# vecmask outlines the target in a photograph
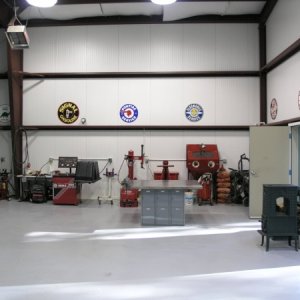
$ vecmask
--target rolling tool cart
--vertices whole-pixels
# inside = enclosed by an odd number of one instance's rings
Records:
[[[112,188],[112,179],[118,174],[114,173],[114,169],[111,170],[113,171],[108,171],[108,169],[106,169],[106,173],[102,174],[107,177],[108,195],[106,196],[100,196],[97,198],[98,200],[99,205],[101,205],[102,201],[109,201],[111,205],[113,205]]]

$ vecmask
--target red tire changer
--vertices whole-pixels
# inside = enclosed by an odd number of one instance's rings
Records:
[[[141,161],[141,168],[144,168],[144,160],[145,156],[144,151],[144,145],[141,145],[141,155],[139,156],[135,156],[133,150],[129,150],[127,156],[126,154],[124,160],[128,161],[127,162],[128,170],[128,176],[122,182],[122,186],[123,186],[120,191],[120,206],[123,207],[137,207],[138,205],[138,189],[130,187],[130,182],[137,179],[134,176],[134,163],[137,159]]]

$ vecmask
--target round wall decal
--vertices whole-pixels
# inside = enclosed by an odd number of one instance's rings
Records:
[[[278,107],[277,100],[274,98],[273,98],[270,105],[270,114],[272,119],[275,120],[277,116],[278,111]]]
[[[66,124],[71,124],[75,122],[78,119],[79,115],[79,109],[76,104],[75,104],[72,102],[64,102],[63,105],[62,103],[58,109],[58,116],[61,122],[65,123]]]
[[[9,105],[3,104],[4,105],[0,105],[0,122],[3,123],[8,123],[10,120],[10,109]]]
[[[126,104],[122,106],[120,110],[120,117],[122,120],[123,121],[127,123],[131,123],[135,121],[138,117],[138,110],[136,106],[132,104]]]
[[[188,105],[185,110],[185,115],[188,120],[192,122],[196,122],[201,120],[203,116],[204,112],[203,108],[198,104],[197,103],[193,103],[193,104]]]

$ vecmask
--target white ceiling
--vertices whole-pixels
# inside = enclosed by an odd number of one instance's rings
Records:
[[[179,2],[171,5],[161,6],[151,3],[123,3],[99,4],[59,5],[49,8],[39,8],[28,6],[18,17],[23,20],[40,19],[63,20],[70,20],[78,18],[114,16],[135,16],[139,15],[150,16],[162,16],[164,21],[174,21],[195,16],[208,15],[219,15],[223,16],[230,15],[255,14],[260,14],[265,4],[265,1],[212,1],[208,2]]]

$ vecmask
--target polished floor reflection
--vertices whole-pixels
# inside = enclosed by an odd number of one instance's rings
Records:
[[[186,225],[177,227],[146,227],[140,225],[140,208],[121,208],[117,205],[104,204],[99,206],[97,201],[86,200],[79,206],[55,206],[49,202],[44,204],[13,201],[0,201],[0,228],[1,236],[0,267],[0,299],[68,299],[103,299],[107,300],[124,299],[281,299],[300,299],[300,252],[296,252],[286,241],[271,241],[269,253],[260,244],[261,239],[257,231],[260,226],[259,221],[248,219],[248,209],[240,205],[186,206]]]

